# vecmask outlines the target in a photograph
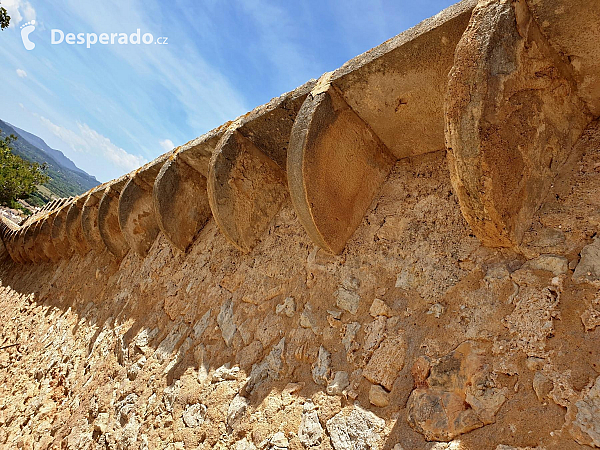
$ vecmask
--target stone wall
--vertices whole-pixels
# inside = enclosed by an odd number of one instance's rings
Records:
[[[0,308],[0,444],[7,448],[406,449],[600,448],[599,348],[600,302],[600,202],[600,137],[593,56],[598,40],[577,39],[582,30],[560,0],[532,2],[472,1],[460,3],[329,73],[157,159],[135,172],[101,186],[78,198],[58,200],[17,228],[3,221]],[[583,1],[571,4],[591,21],[598,13]]]

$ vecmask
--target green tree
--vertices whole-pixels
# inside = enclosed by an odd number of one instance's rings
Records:
[[[0,204],[14,207],[17,199],[25,199],[36,191],[36,186],[47,182],[50,178],[44,173],[46,164],[41,165],[36,163],[31,163],[12,153],[11,148],[11,143],[17,139],[13,134],[0,139]]]
[[[4,7],[0,7],[0,30],[2,30],[2,31],[9,26],[10,20],[11,17],[8,15],[7,11]]]

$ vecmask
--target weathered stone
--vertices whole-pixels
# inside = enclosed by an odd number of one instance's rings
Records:
[[[185,149],[181,150],[165,162],[156,178],[153,190],[153,202],[157,221],[160,229],[175,247],[181,251],[186,251],[195,238],[210,218],[210,209],[206,191],[206,173],[202,174],[185,161],[184,155]],[[194,153],[197,148],[200,153],[206,153],[202,142],[187,149],[187,153]],[[207,138],[207,146],[214,148],[214,139]],[[180,213],[185,210],[185,214]]]
[[[327,421],[326,427],[331,439],[331,444],[335,450],[363,450],[376,449],[380,448],[381,442],[381,433],[385,426],[385,421],[377,416],[373,413],[365,410],[358,406],[351,406],[346,408]]]
[[[394,383],[400,372],[404,366],[407,348],[407,344],[404,336],[404,332],[400,332],[397,336],[385,338],[374,352],[363,372],[363,376],[371,382],[375,384],[379,384],[385,387],[388,391],[392,389]]]
[[[182,417],[184,422],[186,426],[191,428],[195,428],[201,425],[204,421],[205,415],[206,417],[207,408],[205,405],[198,403],[197,404],[187,405],[183,413]]]
[[[246,398],[240,395],[236,395],[229,405],[227,412],[227,426],[230,431],[234,429],[237,424],[241,420],[244,415],[246,411],[248,406],[248,402]]]
[[[339,371],[335,373],[333,378],[327,385],[326,391],[328,395],[342,395],[345,388],[349,386],[349,380],[348,373],[343,371]]]
[[[267,379],[278,379],[283,366],[283,356],[285,345],[285,338],[282,338],[261,363],[255,364],[252,368],[249,379],[246,385],[246,390],[248,393],[252,393],[256,386]]]
[[[276,308],[276,314],[280,315],[284,315],[291,318],[295,313],[295,302],[293,297],[287,297],[282,304],[277,305]]]
[[[359,294],[353,290],[349,290],[342,286],[335,293],[336,301],[336,305],[340,308],[349,312],[352,314],[356,314],[357,313],[361,298]]]
[[[356,334],[361,326],[359,322],[353,322],[348,324],[344,324],[342,330],[342,343],[347,353],[350,351],[352,347],[356,346],[358,349],[358,345],[355,341]]]
[[[580,282],[586,281],[592,283],[600,282],[600,238],[595,238],[593,243],[584,247],[581,252],[581,258],[574,272],[573,277],[574,280]]]
[[[527,261],[522,267],[522,269],[543,270],[551,272],[556,276],[564,274],[568,271],[568,261],[566,257],[555,255],[545,254],[538,257],[532,260]]]
[[[413,288],[415,282],[413,273],[407,269],[405,269],[397,275],[397,278],[395,283],[395,287],[407,290]]]
[[[600,377],[598,377],[592,386],[587,388],[582,392],[577,400],[571,403],[568,407],[566,418],[566,424],[569,431],[573,437],[579,444],[593,447],[600,448]]]
[[[485,362],[484,351],[472,342],[464,342],[454,351],[432,366],[425,386],[416,389],[411,393],[407,406],[409,424],[417,431],[423,434],[427,440],[448,441],[459,435],[493,422],[496,414],[506,399],[506,389],[496,388],[489,367]]]
[[[347,241],[361,222],[366,211],[390,170],[394,159],[387,148],[375,133],[351,107],[337,89],[330,84],[331,73],[324,75],[302,105],[291,132],[287,165],[289,190],[298,218],[313,241],[323,249],[334,254],[341,253]]]
[[[276,432],[268,441],[268,449],[276,450],[283,449],[287,449],[289,446],[289,442],[287,438],[283,432]]]
[[[378,385],[371,385],[369,392],[369,400],[372,405],[379,407],[384,407],[388,406],[390,402],[388,393],[385,389]]]
[[[239,123],[235,122],[221,138],[210,161],[207,182],[207,190],[209,202],[213,216],[225,237],[240,250],[247,252],[256,245],[262,233],[278,211],[287,194],[285,187],[285,174],[281,167],[266,155],[264,151],[238,130]]]
[[[457,46],[454,65],[450,73],[446,102],[446,138],[451,179],[464,216],[476,235],[486,246],[509,247],[519,244],[554,180],[569,159],[578,157],[573,150],[574,145],[591,118],[576,93],[570,66],[541,34],[540,24],[534,20],[528,7],[532,2],[500,2],[480,1],[473,12],[469,26]]]
[[[534,375],[532,385],[535,393],[539,401],[545,404],[547,400],[548,395],[553,388],[553,384],[543,373],[538,371]]]
[[[331,356],[329,352],[322,346],[320,346],[317,358],[315,362],[312,367],[312,377],[315,383],[321,385],[326,385],[329,377],[330,372]]]
[[[222,336],[227,345],[230,346],[234,336],[237,329],[234,319],[233,308],[233,303],[232,299],[227,299],[222,305],[219,313],[217,317],[217,322],[222,333]]]
[[[308,402],[303,405],[303,413],[301,423],[298,432],[298,437],[303,446],[307,448],[313,447],[318,445],[322,442],[324,431],[320,423],[314,404],[312,402]]]
[[[257,450],[257,448],[252,442],[247,440],[247,438],[237,441],[234,445],[234,450]]]
[[[369,314],[373,317],[382,316],[391,317],[392,312],[388,305],[382,300],[376,298],[373,302],[369,310]]]
[[[228,363],[216,369],[212,376],[212,382],[216,383],[224,381],[228,381],[237,380],[240,375],[240,368],[236,366],[230,368],[230,364]]]

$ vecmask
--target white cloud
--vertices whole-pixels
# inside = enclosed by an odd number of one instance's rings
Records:
[[[173,143],[170,139],[167,139],[159,141],[159,143],[161,146],[165,151],[165,152],[169,152],[170,151],[175,147]]]
[[[21,69],[16,69],[16,72],[19,77],[23,78],[27,77],[27,74],[25,70]]]
[[[90,154],[100,153],[101,157],[106,160],[119,169],[128,172],[134,170],[148,162],[144,157],[127,153],[126,151],[112,143],[109,138],[102,135],[85,124],[77,123],[78,129],[77,131],[70,130],[55,124],[43,116],[39,116],[40,119],[49,130],[56,136],[68,145],[75,151]]]
[[[15,26],[24,20],[29,21],[36,19],[36,12],[32,5],[26,0],[2,0],[1,5],[6,9],[8,14],[11,18],[11,26]]]

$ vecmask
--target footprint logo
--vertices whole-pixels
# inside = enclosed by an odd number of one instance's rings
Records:
[[[35,43],[30,41],[29,36],[35,29],[35,20],[26,23],[21,26],[21,35],[24,46],[27,50],[31,50],[35,48]]]

